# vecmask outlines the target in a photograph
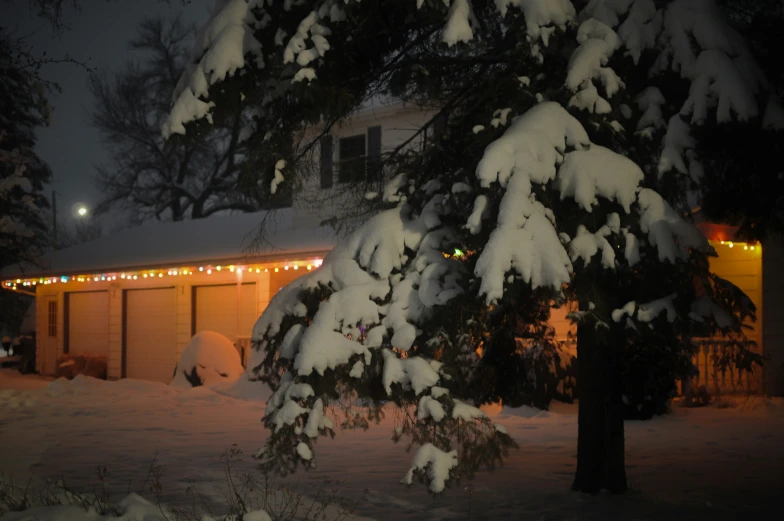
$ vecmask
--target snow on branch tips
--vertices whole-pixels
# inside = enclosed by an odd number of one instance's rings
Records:
[[[587,146],[590,142],[583,127],[557,103],[543,103],[536,106],[515,121],[503,135],[488,146],[476,169],[476,175],[483,187],[488,187],[497,181],[505,190],[500,206],[497,224],[476,264],[475,275],[481,278],[480,294],[485,295],[488,303],[503,296],[504,282],[509,271],[514,270],[534,287],[547,286],[557,288],[570,280],[571,265],[567,254],[548,215],[547,209],[532,196],[531,183],[545,184],[556,177],[556,164],[562,160],[567,146],[576,147]],[[467,224],[469,229],[476,230],[481,218],[472,216]],[[480,203],[476,210],[484,211]]]
[[[656,192],[650,189],[642,189],[638,195],[638,199],[641,209],[640,224],[642,231],[648,234],[648,242],[653,246],[657,246],[659,261],[667,260],[673,263],[677,260],[686,260],[689,256],[688,250],[693,249],[704,252],[710,251],[710,246],[705,236],[697,227],[686,221]]]
[[[667,102],[659,89],[655,87],[649,87],[644,90],[636,97],[636,101],[639,108],[643,113],[637,124],[636,130],[641,132],[647,129],[653,129],[661,127],[665,124],[663,117],[661,107]],[[650,138],[650,130],[648,135]]]
[[[691,116],[692,123],[701,124],[707,119],[709,111],[714,110],[718,122],[728,122],[734,119],[745,121],[757,116],[759,112],[757,96],[767,87],[767,81],[755,61],[742,37],[728,24],[714,2],[675,0],[668,5],[664,13],[662,33],[659,39],[663,49],[652,69],[652,74],[661,74],[670,68],[691,82],[689,95],[679,111],[684,116]]]
[[[476,22],[470,0],[453,0],[447,16],[447,21],[442,35],[442,39],[450,48],[459,42],[469,42],[473,37],[473,32],[471,28],[471,24]]]
[[[657,8],[653,0],[604,0],[589,2],[580,14],[580,19],[585,20],[593,19],[613,29],[618,39],[618,47],[623,46],[626,50],[626,55],[630,56],[636,65],[643,51],[654,47],[656,38],[660,31],[662,14]]]
[[[623,84],[607,64],[616,49],[621,49],[637,64],[643,52],[652,51],[655,59],[648,75],[655,81],[667,74],[676,73],[688,82],[688,97],[674,101],[677,112],[666,124],[662,112],[665,101],[659,90],[654,87],[645,88],[636,100],[643,113],[635,131],[643,137],[652,138],[656,129],[666,126],[665,144],[659,163],[659,176],[673,169],[691,176],[693,181],[699,183],[703,173],[691,136],[690,125],[700,125],[714,120],[720,123],[735,121],[751,121],[760,116],[763,129],[784,129],[784,111],[743,38],[727,21],[714,0],[674,0],[658,6],[653,0],[603,0],[589,2],[579,15],[581,22],[577,37],[579,45],[570,58],[566,86],[575,92],[568,105],[597,114],[608,113],[612,109],[596,87],[600,80],[609,98]]]
[[[708,247],[707,240],[697,228],[685,221],[655,191],[639,188],[644,176],[641,169],[631,160],[606,148],[590,143],[584,128],[560,104],[550,102],[539,104],[517,119],[503,135],[488,146],[475,172],[482,186],[489,189],[496,181],[502,190],[496,225],[477,261],[474,274],[481,279],[480,292],[489,304],[503,296],[505,283],[511,272],[533,287],[551,287],[556,289],[570,281],[574,261],[581,257],[587,264],[594,255],[600,255],[605,268],[614,268],[618,259],[606,236],[623,233],[626,243],[624,259],[630,266],[639,262],[639,240],[626,229],[621,229],[619,214],[608,214],[607,224],[594,233],[580,226],[575,237],[563,244],[557,232],[554,213],[538,201],[532,190],[532,184],[547,185],[551,180],[561,199],[570,198],[589,214],[603,200],[616,203],[637,220],[650,245],[656,247],[659,259],[671,262],[688,257],[689,248],[705,251]],[[480,228],[484,202],[479,195],[476,201],[477,207],[465,226],[473,233]]]
[[[605,67],[619,44],[618,37],[614,30],[605,24],[593,18],[589,18],[580,25],[577,34],[577,40],[579,45],[570,58],[567,68],[566,86],[572,91],[576,93],[569,102],[570,106],[576,106],[581,109],[600,114],[611,112],[610,104],[599,95],[592,80],[596,79],[600,81],[608,98],[612,96],[625,85],[611,68]]]
[[[287,164],[285,160],[277,160],[274,171],[274,177],[271,182],[270,189],[270,193],[274,195],[276,192],[278,187],[285,179],[281,171],[285,168]]]
[[[643,172],[633,161],[604,147],[593,145],[590,149],[573,151],[566,155],[558,173],[558,187],[561,193],[561,199],[571,197],[588,212],[592,212],[592,207],[598,205],[598,197],[618,202],[627,214],[631,212],[631,205],[637,200],[637,189],[644,176]]]
[[[317,60],[324,57],[331,47],[327,37],[332,34],[332,30],[324,25],[328,21],[335,23],[345,21],[346,17],[345,11],[341,8],[338,2],[331,2],[327,1],[309,13],[299,24],[283,50],[283,64],[296,63],[301,67],[295,74],[291,81],[295,83],[305,81],[311,82],[317,78],[315,67]],[[276,37],[276,43],[283,44],[285,32],[279,28]],[[308,39],[313,46],[308,47]]]
[[[412,484],[413,476],[416,471],[426,472],[430,481],[430,487],[431,492],[438,493],[443,491],[449,478],[451,470],[456,467],[458,463],[458,455],[456,450],[445,452],[439,449],[430,443],[426,443],[418,449],[413,460],[410,468],[401,482],[408,485]]]
[[[522,10],[526,24],[527,39],[531,44],[531,54],[541,62],[543,58],[541,52],[540,43],[546,47],[549,42],[550,35],[554,32],[556,27],[563,31],[567,25],[576,19],[576,12],[570,0],[551,0],[547,1],[535,0],[494,0],[502,16],[506,15],[509,7],[515,7]]]
[[[215,103],[203,101],[209,97],[209,87],[224,80],[228,76],[233,76],[236,71],[246,66],[246,57],[250,56],[260,69],[264,66],[261,43],[253,36],[253,28],[261,25],[260,21],[256,19],[251,8],[258,2],[254,0],[225,0],[217,3],[209,20],[198,32],[193,52],[194,62],[190,64],[180,78],[173,94],[171,111],[162,128],[162,133],[166,139],[174,133],[185,134],[185,124],[206,117],[211,123],[210,110]]]

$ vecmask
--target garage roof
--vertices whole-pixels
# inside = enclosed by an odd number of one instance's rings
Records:
[[[42,268],[31,265],[11,265],[0,270],[0,279],[23,277],[55,276],[86,273],[106,272],[168,266],[234,262],[263,262],[267,260],[292,260],[310,255],[322,255],[333,248],[337,240],[334,230],[328,227],[298,227],[292,209],[267,212],[247,213],[176,222],[156,222],[124,230],[75,246],[45,254],[42,258]],[[252,248],[254,239],[261,224],[265,229],[265,242],[258,248]]]

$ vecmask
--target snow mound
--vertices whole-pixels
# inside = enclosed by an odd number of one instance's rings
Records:
[[[545,411],[531,406],[523,405],[519,407],[503,406],[502,410],[497,414],[497,418],[514,418],[514,417],[523,419],[542,418],[548,418],[553,414],[549,411]]]
[[[243,400],[266,403],[272,395],[272,392],[268,385],[260,381],[250,380],[246,374],[245,374],[235,381],[231,381],[228,379],[211,386],[211,390],[221,395]]]
[[[210,331],[202,331],[194,336],[183,351],[176,367],[174,377],[169,386],[182,388],[195,387],[201,385],[210,385],[227,381],[236,381],[244,371],[237,350],[231,341],[221,334]]]
[[[47,386],[46,393],[50,396],[58,396],[71,395],[80,391],[103,388],[107,385],[107,381],[80,374],[77,374],[73,379],[69,379],[62,377],[57,379]]]

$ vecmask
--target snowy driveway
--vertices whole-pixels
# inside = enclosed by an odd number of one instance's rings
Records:
[[[334,440],[320,440],[316,454],[318,469],[297,477],[307,487],[311,476],[324,475],[345,481],[343,494],[362,500],[358,514],[382,520],[412,519],[417,520],[468,519],[489,519],[547,520],[615,518],[641,520],[700,519],[731,520],[741,513],[765,516],[778,510],[784,475],[784,400],[764,401],[757,398],[730,409],[676,409],[676,413],[650,422],[627,422],[627,459],[629,479],[638,490],[624,497],[585,497],[568,492],[574,466],[576,439],[576,407],[558,404],[551,413],[526,408],[511,413],[496,411],[496,418],[521,445],[504,467],[491,474],[479,474],[469,489],[453,490],[434,500],[418,486],[407,489],[397,484],[407,469],[410,456],[391,442],[391,422],[387,420],[365,432],[339,432]],[[154,457],[163,468],[163,502],[176,506],[186,500],[185,489],[191,484],[219,504],[225,482],[221,453],[235,443],[246,453],[242,465],[253,471],[250,454],[263,444],[266,433],[260,422],[265,396],[248,399],[257,392],[255,384],[232,397],[204,388],[181,391],[157,384],[128,380],[109,382],[86,379],[50,382],[28,378],[10,378],[8,371],[0,374],[0,471],[21,480],[32,474],[40,477],[61,478],[72,488],[85,489],[97,486],[96,467],[103,464],[108,470],[107,481],[117,500],[142,487]]]

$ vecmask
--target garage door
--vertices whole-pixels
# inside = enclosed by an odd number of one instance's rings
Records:
[[[103,356],[108,356],[109,348],[109,322],[108,318],[109,302],[108,291],[88,292],[68,293],[68,318],[67,322],[68,330],[67,338],[69,354],[87,354]]]
[[[176,362],[176,297],[174,288],[161,288],[159,289],[127,290],[125,305],[126,320],[125,331],[125,377],[129,378],[158,381],[167,383],[171,381]]]
[[[238,313],[240,317],[239,328],[239,336],[250,336],[254,325],[258,317],[256,309],[256,288],[254,283],[244,283],[241,290],[240,301],[241,310],[238,310],[238,290],[237,285],[198,286],[195,290],[195,320],[194,327],[195,333],[206,330],[217,332],[234,341],[238,334]]]

